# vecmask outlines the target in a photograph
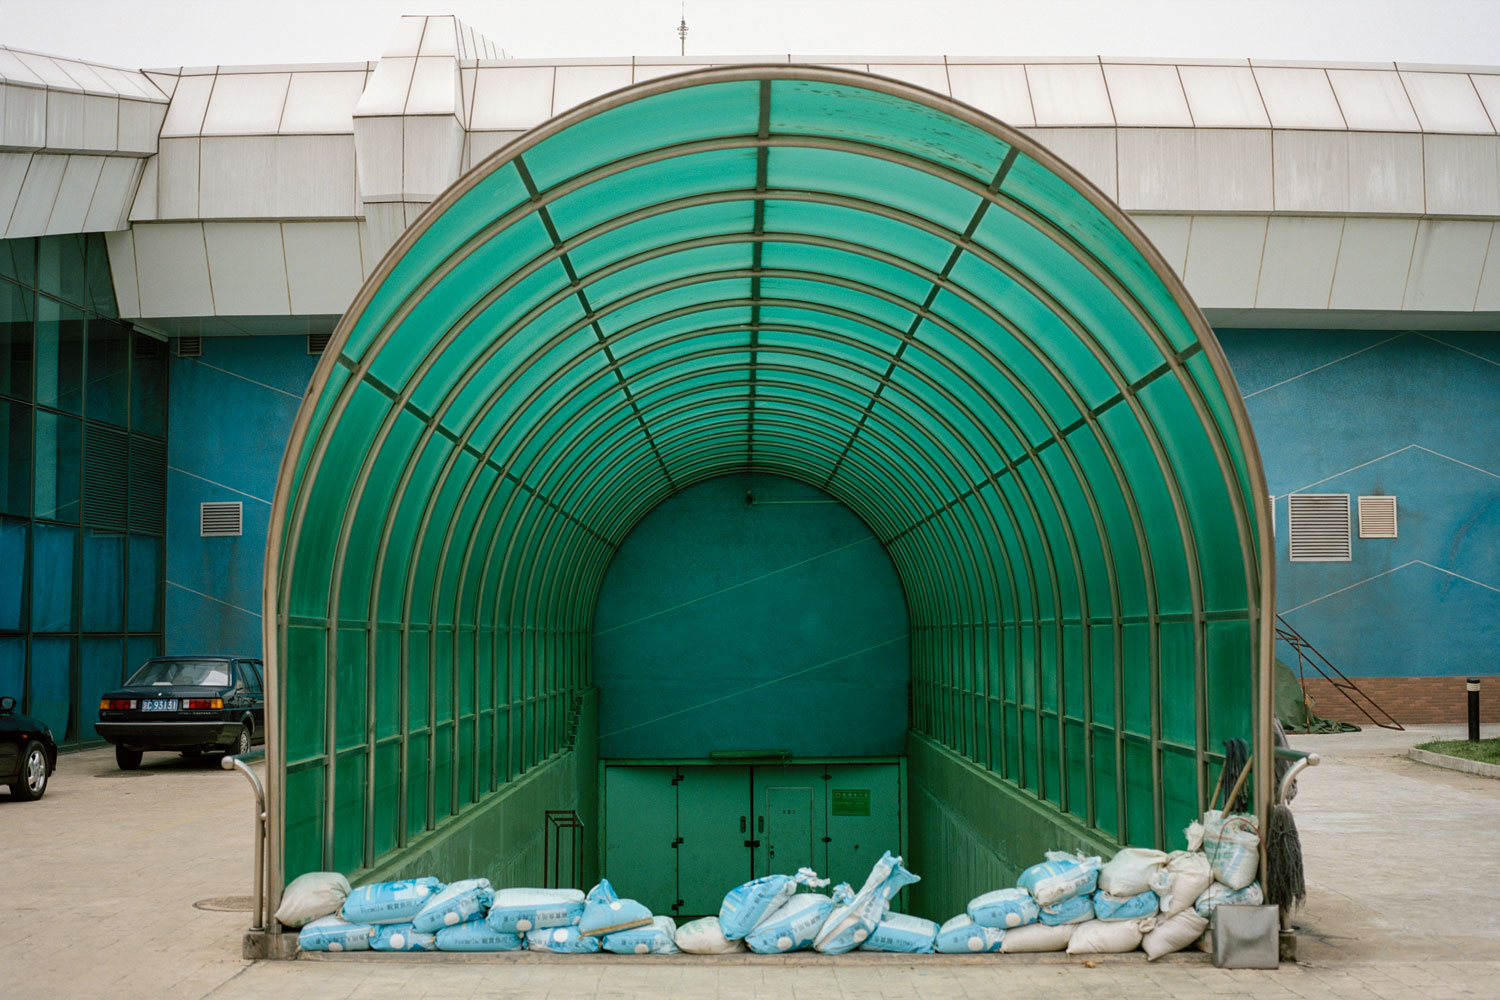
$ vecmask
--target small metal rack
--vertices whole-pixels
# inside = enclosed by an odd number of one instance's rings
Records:
[[[584,838],[584,825],[576,810],[546,810],[544,814],[544,874],[545,888],[577,888],[583,872]]]

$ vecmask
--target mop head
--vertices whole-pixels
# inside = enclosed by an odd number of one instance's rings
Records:
[[[1290,808],[1283,803],[1271,807],[1265,838],[1266,866],[1264,885],[1265,901],[1269,904],[1278,905],[1288,912],[1294,907],[1305,903],[1306,893],[1301,843]]]

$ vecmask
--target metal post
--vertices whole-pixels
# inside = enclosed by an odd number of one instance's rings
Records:
[[[1478,742],[1480,738],[1480,716],[1479,705],[1481,678],[1471,677],[1467,681],[1468,723],[1468,741],[1473,742]]]
[[[252,933],[264,933],[263,883],[266,825],[265,795],[261,782],[250,767],[235,756],[227,755],[222,758],[221,765],[225,770],[237,769],[248,778],[256,795],[254,869],[254,878],[252,890]]]

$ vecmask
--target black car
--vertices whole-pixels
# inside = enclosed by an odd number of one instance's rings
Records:
[[[57,748],[49,728],[39,720],[14,712],[16,701],[12,696],[0,697],[0,784],[8,784],[14,799],[29,801],[40,799],[44,794],[50,777],[56,768]]]
[[[176,751],[186,755],[205,752],[244,754],[263,739],[265,709],[261,661],[242,657],[190,656],[149,659],[121,688],[102,694],[96,732],[115,747],[117,765],[127,771],[138,767],[146,750]]]

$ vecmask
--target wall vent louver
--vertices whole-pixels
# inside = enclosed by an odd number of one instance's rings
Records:
[[[1351,534],[1349,494],[1292,494],[1288,496],[1289,505],[1288,518],[1289,556],[1291,561],[1351,561]]]
[[[1364,538],[1397,538],[1397,512],[1396,497],[1372,495],[1358,497],[1359,537]]]
[[[326,351],[329,342],[331,338],[331,333],[324,333],[320,334],[310,334],[306,335],[307,351],[308,355],[320,355]]]
[[[236,537],[242,535],[242,502],[205,502],[200,505],[200,534],[204,537]]]
[[[177,356],[187,358],[197,358],[202,356],[202,338],[198,336],[184,336],[176,339]]]
[[[137,333],[133,338],[134,357],[141,359],[153,359],[161,357],[163,346],[162,342],[152,337]]]

